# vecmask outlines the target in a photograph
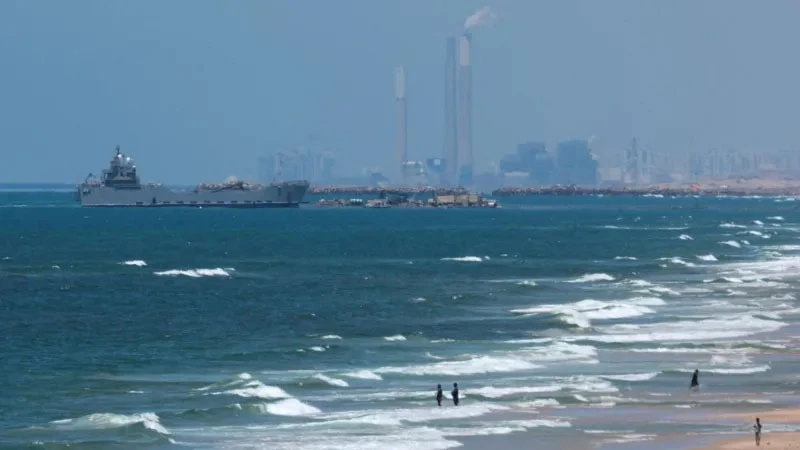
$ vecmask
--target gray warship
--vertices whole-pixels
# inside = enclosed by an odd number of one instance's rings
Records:
[[[123,154],[117,145],[115,155],[111,160],[108,169],[103,171],[100,181],[92,173],[78,186],[77,197],[83,207],[218,207],[239,208],[298,207],[310,186],[306,180],[279,182],[263,185],[231,180],[217,184],[201,184],[192,189],[184,191],[173,190],[161,184],[141,183],[133,159]]]

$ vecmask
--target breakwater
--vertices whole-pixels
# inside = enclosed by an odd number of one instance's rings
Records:
[[[731,196],[793,196],[800,195],[800,186],[784,187],[721,187],[717,186],[699,187],[669,187],[663,188],[659,187],[639,188],[603,188],[568,186],[551,186],[547,187],[507,187],[494,190],[491,195],[497,197],[528,196],[544,195],[555,196],[590,196],[594,195],[617,196],[669,196],[673,197],[690,196],[718,196],[722,195]]]
[[[379,195],[385,192],[412,195],[422,194],[437,195],[454,195],[469,194],[469,189],[458,187],[387,187],[365,186],[311,186],[308,191],[309,194],[318,195],[335,194],[358,195]]]
[[[496,197],[537,196],[667,196],[681,197],[690,196],[800,196],[800,185],[788,185],[776,186],[767,184],[763,185],[748,184],[731,186],[721,185],[633,187],[597,187],[563,186],[507,187],[495,189],[490,195]],[[340,195],[377,196],[383,193],[392,193],[404,195],[462,195],[470,193],[468,189],[460,187],[385,187],[363,186],[310,186],[308,193],[314,195]]]

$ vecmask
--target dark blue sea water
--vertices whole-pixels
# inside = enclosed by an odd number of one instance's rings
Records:
[[[800,260],[800,213],[788,199],[546,197],[504,200],[500,209],[322,209],[311,205],[287,210],[159,209],[88,209],[75,206],[70,193],[0,193],[0,445],[4,448],[359,448],[447,448],[457,446],[459,437],[480,434],[527,432],[642,438],[642,430],[584,425],[574,412],[641,407],[695,410],[772,402],[796,389],[797,371],[789,333],[800,314],[795,296]],[[693,369],[701,369],[701,392],[686,392]],[[453,407],[448,393],[454,381],[461,385],[462,405]],[[449,397],[439,409],[433,395],[439,382]]]

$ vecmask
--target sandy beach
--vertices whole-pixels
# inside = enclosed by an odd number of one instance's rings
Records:
[[[793,425],[800,425],[800,408],[793,408],[747,413],[722,414],[715,416],[724,421],[741,422],[741,429],[749,431],[740,437],[721,439],[699,449],[706,450],[727,450],[750,449],[756,447],[754,434],[752,428],[756,417],[760,418],[763,428],[760,446],[772,449],[800,449],[800,432],[792,431],[783,431],[787,428],[794,428]]]
[[[800,449],[800,433],[794,432],[765,433],[762,436],[760,447],[765,447],[776,450],[791,449]],[[706,447],[702,447],[702,450],[740,450],[756,448],[753,434],[745,437],[723,440]]]

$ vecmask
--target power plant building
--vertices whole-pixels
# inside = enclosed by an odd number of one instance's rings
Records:
[[[598,164],[591,152],[587,140],[571,140],[559,143],[556,150],[557,183],[567,185],[571,185],[592,186],[597,184],[598,178]]]

